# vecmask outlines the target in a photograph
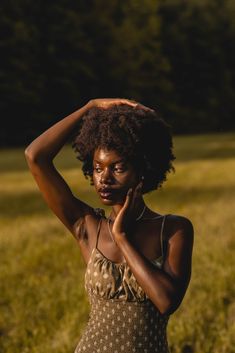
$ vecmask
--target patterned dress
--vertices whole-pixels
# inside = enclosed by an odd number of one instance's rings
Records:
[[[98,242],[100,226],[99,225],[98,230],[96,245],[92,252],[85,274],[85,287],[91,307],[88,323],[76,348],[74,353],[169,353],[167,341],[166,329],[169,316],[161,314],[156,307],[147,296],[137,282],[126,262],[116,263],[106,258],[98,248]],[[163,215],[160,238],[161,242],[162,256],[152,262],[159,268],[163,265],[165,244],[166,240],[163,235],[163,231],[166,215]]]

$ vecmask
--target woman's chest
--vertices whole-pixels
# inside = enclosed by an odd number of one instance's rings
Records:
[[[147,299],[147,297],[142,289],[139,285],[134,275],[126,262],[116,263],[107,258],[96,248],[94,248],[89,261],[87,267],[85,274],[85,287],[89,295],[97,295],[100,297],[107,299],[121,299],[133,301],[143,301]],[[162,258],[158,258],[153,262],[156,267],[161,268],[162,264]]]
[[[158,258],[162,255],[162,246],[160,236],[160,231],[159,227],[151,227],[146,225],[145,228],[143,225],[137,229],[132,229],[128,235],[126,240],[142,255],[151,262]],[[104,229],[99,235],[99,239],[96,245],[95,243],[91,249],[91,252],[96,246],[102,254],[108,259],[115,263],[125,262],[125,259],[121,250],[115,242],[115,240],[111,232],[111,229]]]

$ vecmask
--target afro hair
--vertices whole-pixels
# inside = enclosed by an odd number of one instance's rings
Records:
[[[144,176],[142,192],[145,193],[159,188],[166,179],[167,173],[176,171],[172,163],[175,157],[172,151],[173,145],[172,141],[171,128],[163,119],[159,117],[155,111],[147,111],[140,108],[134,108],[126,104],[114,105],[107,109],[103,109],[95,107],[90,109],[81,120],[72,145],[77,155],[77,157],[82,163],[82,169],[85,177],[89,177],[92,185],[93,165],[93,156],[96,149],[100,148],[117,151],[119,155],[123,157],[133,164],[137,174]]]

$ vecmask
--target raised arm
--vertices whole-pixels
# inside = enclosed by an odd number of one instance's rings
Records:
[[[76,230],[76,222],[86,215],[92,213],[92,208],[87,205],[73,195],[69,187],[58,171],[56,169],[53,163],[54,158],[71,136],[76,129],[81,118],[93,105],[92,100],[84,106],[55,124],[38,137],[26,148],[25,153],[26,159],[30,170],[37,183],[40,190],[47,204],[68,229],[77,237]]]
[[[122,98],[101,98],[91,100],[84,106],[55,124],[34,140],[25,150],[25,155],[30,169],[47,204],[57,216],[77,239],[77,227],[82,217],[85,221],[84,225],[87,225],[86,219],[92,220],[95,216],[92,208],[74,196],[67,184],[55,167],[53,163],[54,158],[65,144],[76,129],[81,118],[90,109],[94,107],[102,109],[108,109],[111,105],[127,104],[134,107],[139,107],[143,109],[150,109],[134,101]]]

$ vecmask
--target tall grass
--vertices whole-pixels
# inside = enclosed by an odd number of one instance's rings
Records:
[[[47,352],[66,353],[73,352],[82,329],[88,318],[89,307],[84,289],[84,272],[85,266],[75,240],[46,206],[27,168],[22,149],[0,150],[0,262],[1,266],[0,277],[0,352],[9,353],[43,353]],[[195,236],[192,278],[188,291],[180,308],[171,317],[168,329],[169,342],[172,353],[235,353],[235,225],[234,221],[235,199],[235,133],[191,136],[179,136],[174,139],[176,159],[175,163],[176,173],[169,176],[163,188],[146,196],[147,204],[160,213],[169,213],[183,215],[189,218],[194,226]],[[96,207],[101,205],[88,182],[83,177],[70,147],[65,147],[56,160],[56,164],[73,190],[80,198]]]

